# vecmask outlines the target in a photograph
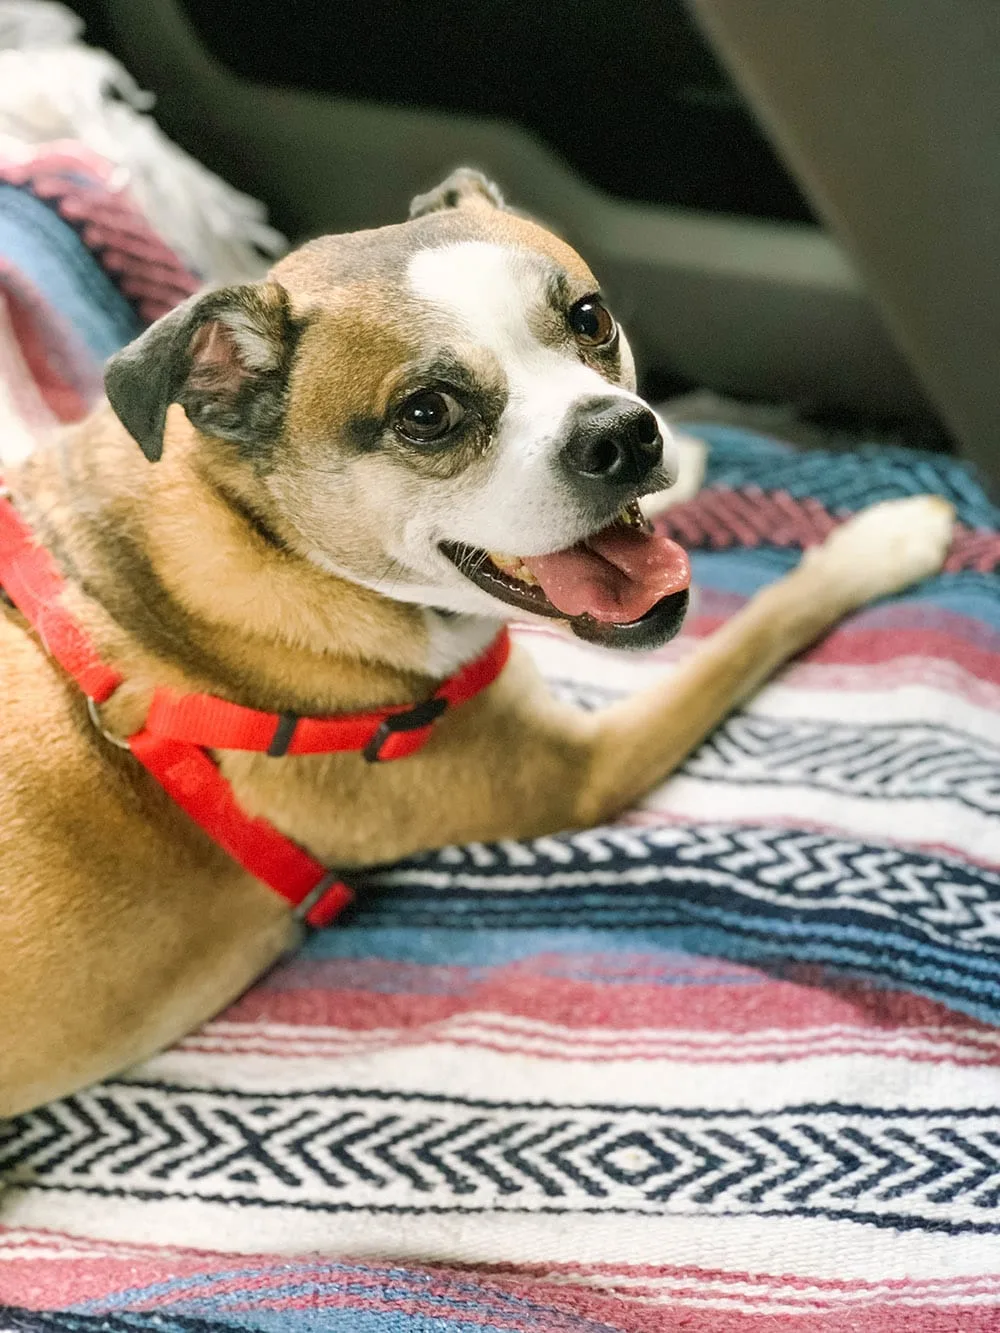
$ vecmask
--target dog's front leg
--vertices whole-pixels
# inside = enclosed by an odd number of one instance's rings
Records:
[[[496,685],[443,720],[432,743],[406,762],[378,765],[359,782],[356,755],[290,759],[276,773],[263,756],[229,756],[223,766],[245,808],[277,820],[281,829],[328,863],[346,869],[394,860],[450,843],[532,837],[602,823],[637,801],[666,777],[738,705],[787,660],[811,644],[842,617],[871,599],[897,592],[940,569],[953,527],[951,506],[934,496],[875,505],[839,528],[784,578],[762,590],[725,626],[701,644],[659,684],[602,711],[589,714],[554,699],[526,652],[516,652]],[[271,785],[256,789],[251,783],[262,776]]]
[[[809,551],[793,572],[761,591],[722,628],[691,653],[664,682],[594,715],[587,770],[579,789],[575,823],[582,826],[603,822],[636,801],[665,777],[739,704],[790,658],[807,647],[843,617],[868,601],[898,592],[938,571],[946,555],[953,523],[952,506],[936,496],[924,496],[874,505],[834,531],[822,545]]]

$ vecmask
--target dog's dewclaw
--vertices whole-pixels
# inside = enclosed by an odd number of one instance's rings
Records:
[[[824,543],[807,554],[806,560],[811,570],[837,582],[847,595],[858,604],[900,592],[940,571],[950,546],[955,517],[954,507],[944,498],[933,495],[923,495],[878,503],[862,511],[833,531]]]

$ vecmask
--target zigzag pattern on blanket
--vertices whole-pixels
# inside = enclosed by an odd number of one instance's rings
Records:
[[[188,1200],[324,1213],[513,1213],[768,1216],[804,1216],[953,1234],[976,1232],[1000,1236],[1000,1152],[994,1111],[967,1106],[880,1109],[861,1105],[805,1103],[756,1112],[645,1105],[514,1102],[344,1087],[297,1089],[265,1095],[218,1087],[203,1092],[141,1082],[112,1082],[14,1123],[0,1148],[0,1170],[31,1173],[35,1189],[101,1198],[131,1194],[150,1201]]]
[[[882,800],[946,798],[991,816],[1000,816],[1000,747],[986,738],[975,737],[918,721],[881,726],[765,717],[759,714],[743,714],[730,718],[686,764],[685,771],[697,777],[742,783],[760,782],[813,786],[827,791]]]
[[[700,780],[734,784],[764,784],[788,788],[805,787],[853,797],[877,800],[949,800],[989,817],[1000,816],[1000,745],[988,737],[976,736],[920,721],[864,725],[820,719],[771,717],[758,712],[730,716],[679,770]],[[573,682],[559,682],[562,695],[590,708],[605,705],[621,694],[605,686],[579,689]]]

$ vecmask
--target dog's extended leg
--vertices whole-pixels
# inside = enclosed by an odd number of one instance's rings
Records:
[[[759,593],[721,629],[699,645],[664,680],[637,695],[596,713],[586,713],[552,697],[526,653],[518,652],[494,688],[444,721],[436,741],[406,763],[381,766],[360,784],[348,758],[335,770],[341,783],[331,795],[327,764],[291,759],[267,808],[241,782],[240,768],[254,773],[273,761],[256,756],[226,759],[226,770],[246,808],[280,810],[283,831],[305,844],[319,859],[347,868],[372,864],[372,828],[381,860],[392,860],[446,844],[535,836],[602,823],[637,801],[672,772],[701,740],[788,659],[808,646],[845,615],[872,599],[894,593],[938,571],[951,536],[952,509],[943,499],[925,496],[873,506],[834,531],[823,545],[807,552],[796,569]],[[298,788],[289,778],[298,772],[304,780]]]
[[[811,644],[841,618],[870,600],[898,592],[938,571],[945,557],[953,524],[953,508],[940,497],[922,496],[874,505],[835,530],[822,545],[807,552],[797,569],[756,595],[747,606],[685,659],[666,681],[595,715],[586,779],[577,794],[580,826],[602,822],[631,804],[666,777],[729,712],[752,693],[787,660]]]

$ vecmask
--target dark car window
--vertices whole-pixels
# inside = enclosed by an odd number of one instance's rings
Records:
[[[623,198],[783,220],[811,220],[811,212],[678,0],[375,0],[183,0],[188,16],[210,52],[233,72],[263,82],[358,99],[504,117],[536,132],[592,183]]]

